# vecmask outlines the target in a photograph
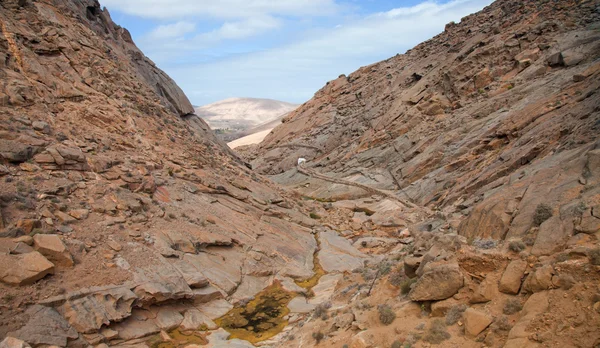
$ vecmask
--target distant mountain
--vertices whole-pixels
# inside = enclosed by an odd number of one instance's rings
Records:
[[[231,141],[249,134],[247,131],[260,125],[268,123],[282,117],[286,114],[296,109],[298,105],[280,101],[267,99],[247,98],[231,98],[195,108],[196,114],[204,119],[220,138],[227,141]]]

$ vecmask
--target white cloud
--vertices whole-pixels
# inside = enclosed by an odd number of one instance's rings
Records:
[[[226,39],[240,39],[254,36],[269,30],[274,29],[280,26],[281,21],[270,16],[261,16],[247,19],[242,21],[230,22],[226,22],[219,28],[210,32],[201,34],[191,41],[196,41],[196,43],[209,42],[213,40],[216,41]]]
[[[186,66],[165,67],[195,103],[205,103],[230,97],[256,96],[298,102],[306,101],[329,80],[336,78],[341,73],[350,73],[358,68],[403,52],[417,44],[432,37],[443,30],[446,23],[459,20],[466,15],[477,11],[490,4],[493,0],[457,0],[444,4],[429,2],[412,7],[396,9],[371,15],[358,20],[353,20],[325,30],[315,31],[309,38],[265,51],[257,52],[215,62]]]
[[[338,8],[334,0],[217,0],[101,0],[101,4],[112,10],[119,10],[128,14],[147,18],[162,19],[184,18],[194,16],[203,16],[217,18],[244,18],[267,15],[281,15],[298,17],[307,16],[319,16],[335,13]]]
[[[172,24],[162,25],[159,26],[153,30],[148,34],[148,37],[153,40],[169,39],[174,38],[178,38],[188,33],[194,32],[196,28],[196,24],[191,22],[184,21],[180,21]]]

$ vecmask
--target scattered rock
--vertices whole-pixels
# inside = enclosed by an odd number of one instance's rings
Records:
[[[523,290],[527,292],[534,293],[553,288],[552,278],[554,274],[554,270],[551,265],[547,265],[539,268],[534,272],[529,275],[523,284]]]

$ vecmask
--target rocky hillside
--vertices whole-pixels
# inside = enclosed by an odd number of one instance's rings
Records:
[[[279,119],[296,108],[298,105],[270,99],[247,98],[231,98],[196,108],[196,114],[204,119],[212,129],[216,131],[219,138],[228,142],[255,133],[253,129],[262,125]]]
[[[470,218],[462,225],[461,233],[470,237],[493,237],[497,239],[526,235],[535,207],[544,202],[563,215],[576,200],[597,195],[600,120],[598,90],[600,82],[600,59],[599,10],[597,1],[499,1],[481,12],[462,19],[461,24],[449,23],[443,33],[407,52],[330,82],[309,101],[293,112],[263,142],[253,166],[264,174],[276,174],[293,170],[298,157],[308,158],[310,166],[327,175],[390,190],[420,205],[426,205],[449,213],[468,214]],[[586,206],[595,205],[592,199]]]
[[[313,255],[316,243],[309,229],[316,223],[285,193],[249,170],[213,134],[204,121],[194,115],[190,102],[175,83],[136,48],[128,31],[112,22],[108,11],[92,0],[6,0],[0,2],[0,335],[19,338],[34,346],[87,346],[104,342],[114,344],[176,328],[184,319],[211,322],[232,308],[230,302],[253,295],[276,279],[293,284],[290,278],[303,279],[313,275]],[[181,304],[176,308],[161,306],[174,300]],[[198,307],[212,301],[212,307],[204,306],[201,316]]]

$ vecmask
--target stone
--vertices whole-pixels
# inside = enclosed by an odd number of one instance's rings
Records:
[[[350,327],[355,318],[353,313],[349,312],[344,314],[338,315],[334,318],[333,326],[339,329],[345,329]]]
[[[108,246],[112,249],[117,252],[121,251],[122,249],[121,245],[117,242],[113,240],[108,240],[107,243]]]
[[[224,297],[222,292],[218,289],[214,287],[209,285],[201,288],[196,288],[192,290],[194,302],[196,304],[206,303],[214,300],[219,299]]]
[[[33,219],[22,219],[17,221],[16,226],[17,228],[21,229],[24,233],[29,234],[36,228],[42,227],[41,226],[41,224],[39,220]]]
[[[458,264],[454,263],[429,263],[425,269],[423,275],[417,280],[409,294],[410,299],[414,301],[431,301],[447,299],[457,293],[464,283],[463,275],[460,271]]]
[[[464,313],[463,316],[465,332],[468,336],[474,337],[478,336],[482,332],[492,323],[493,319],[490,315],[472,308],[468,308]]]
[[[45,122],[39,121],[35,121],[32,124],[32,128],[33,126],[34,130],[39,131],[45,134],[49,134],[51,130],[50,126]]]
[[[551,67],[561,67],[565,65],[564,59],[561,51],[556,53],[552,54],[547,60],[548,65]]]
[[[224,315],[232,309],[233,305],[227,301],[223,299],[217,299],[219,300],[214,300],[207,303],[200,304],[197,308],[208,317],[212,320],[216,319]]]
[[[404,258],[404,270],[407,277],[412,278],[416,277],[416,272],[420,265],[422,260],[423,260],[423,256],[417,257],[412,256],[408,256]]]
[[[34,241],[34,248],[43,255],[45,256],[56,265],[61,266],[70,267],[74,265],[73,259],[71,255],[62,241],[58,235],[48,234],[37,234],[33,237]]]
[[[512,260],[509,264],[503,274],[500,281],[499,286],[499,291],[505,293],[514,295],[518,294],[521,287],[521,281],[525,271],[527,268],[527,262],[523,260]]]
[[[33,346],[46,345],[62,347],[66,347],[69,341],[78,338],[78,334],[76,330],[69,325],[65,320],[55,309],[38,305],[32,305],[26,312],[29,318],[29,320],[23,327],[16,331],[7,335],[25,340]]]
[[[434,317],[442,317],[446,315],[449,310],[453,307],[458,305],[462,303],[453,298],[449,298],[441,301],[437,301],[431,304],[431,316]]]
[[[534,244],[531,250],[531,254],[537,256],[546,255],[550,255],[556,252],[562,251],[565,247],[570,234],[565,225],[561,220],[559,216],[553,216],[541,224]]]
[[[184,330],[196,330],[202,326],[204,326],[208,329],[213,330],[219,327],[206,315],[197,309],[190,309],[185,312],[183,321],[181,324],[181,328]]]
[[[297,296],[290,301],[287,306],[290,310],[290,313],[309,313],[313,311],[315,309],[316,305],[308,302],[307,298],[303,296]]]
[[[20,254],[26,254],[34,251],[34,249],[30,246],[24,243],[20,242],[18,243],[17,243],[15,247],[13,247],[10,251],[11,254],[19,255]]]
[[[168,308],[163,308],[159,309],[158,313],[157,313],[155,321],[158,327],[162,330],[169,331],[178,327],[182,322],[184,318],[176,309]]]
[[[92,333],[97,331],[104,325],[108,325],[112,322],[122,320],[130,316],[134,300],[138,297],[128,288],[124,286],[110,286],[105,288],[95,288],[82,290],[77,294],[68,295],[67,299],[61,307],[61,311],[70,324],[79,332],[84,333]]]
[[[202,288],[208,286],[209,282],[207,278],[195,267],[186,261],[184,260],[179,260],[173,264],[184,278],[186,282],[191,289],[198,288]]]
[[[11,337],[7,337],[1,342],[0,343],[0,348],[32,348],[29,344],[24,341],[17,338]]]
[[[12,163],[20,163],[25,162],[31,158],[32,158],[36,151],[34,147],[26,144],[24,144],[18,141],[3,139],[0,138],[0,158]]]
[[[78,220],[68,214],[58,210],[54,212],[55,217],[62,223],[65,224],[69,224],[77,221]]]
[[[473,294],[469,300],[469,303],[473,304],[478,303],[485,303],[490,301],[494,299],[498,294],[498,283],[489,278],[485,278],[476,288]]]
[[[55,268],[54,264],[49,261],[43,255],[36,251],[20,255],[8,255],[0,254],[0,280],[5,283],[15,285],[27,285],[33,283],[49,274],[54,274]]]
[[[76,209],[68,212],[68,214],[78,220],[86,220],[89,215],[89,210],[87,209]]]
[[[523,284],[523,290],[530,293],[534,293],[550,289],[554,286],[552,280],[554,273],[554,268],[550,265],[546,265],[539,268],[534,272],[530,273]]]

